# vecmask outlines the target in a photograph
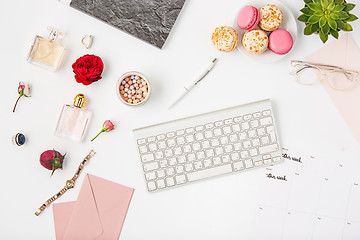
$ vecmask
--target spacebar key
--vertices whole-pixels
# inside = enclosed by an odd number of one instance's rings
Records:
[[[229,164],[225,165],[223,165],[221,166],[203,170],[189,173],[188,172],[187,177],[189,182],[211,177],[223,174],[232,172],[232,166]]]

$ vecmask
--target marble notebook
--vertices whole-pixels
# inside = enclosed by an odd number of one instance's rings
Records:
[[[69,0],[69,4],[71,7],[105,22],[140,39],[145,41],[161,49],[163,46],[181,10],[184,4],[185,0],[95,0],[90,0],[86,1],[82,0]]]

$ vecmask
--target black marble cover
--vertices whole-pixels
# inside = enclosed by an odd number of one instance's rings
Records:
[[[72,0],[70,6],[83,12],[99,19],[113,26],[160,48],[162,48],[184,4],[185,0]]]

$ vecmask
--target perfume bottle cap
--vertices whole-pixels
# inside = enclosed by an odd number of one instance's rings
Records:
[[[74,105],[77,107],[81,108],[85,105],[86,99],[84,95],[85,94],[77,94],[74,99]]]
[[[50,32],[48,38],[49,39],[53,41],[57,41],[56,40],[58,36],[63,36],[63,32],[59,31],[59,30],[49,26],[48,25],[47,30],[51,31]]]

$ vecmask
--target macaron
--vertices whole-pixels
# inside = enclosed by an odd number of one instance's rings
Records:
[[[258,24],[260,19],[260,14],[258,9],[250,5],[245,5],[240,11],[238,15],[237,22],[239,27],[245,30],[251,30],[255,28]]]
[[[267,49],[268,45],[268,38],[267,34],[263,31],[258,29],[254,29],[254,30],[247,31],[244,35],[242,41],[242,43],[245,49],[252,53],[258,54],[262,53]]]
[[[267,4],[260,9],[260,16],[259,27],[264,30],[267,31],[273,31],[277,29],[281,24],[283,20],[283,14],[281,10],[275,5]]]
[[[287,31],[283,29],[277,29],[270,34],[269,39],[269,49],[276,54],[282,55],[286,54],[292,49],[293,45],[293,39],[290,33]]]
[[[225,52],[229,52],[235,48],[237,46],[238,42],[238,36],[236,32],[233,28],[224,26],[220,26],[222,27],[217,27],[213,33],[211,38],[214,45],[217,50]]]

